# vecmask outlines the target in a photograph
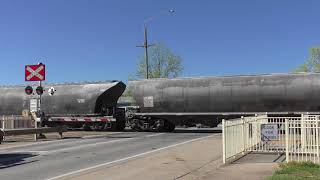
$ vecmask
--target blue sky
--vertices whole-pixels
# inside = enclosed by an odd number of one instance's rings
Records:
[[[319,36],[320,32],[319,11],[320,1],[316,0],[301,1],[295,0],[205,0],[201,1],[195,0],[184,1],[180,0],[161,0],[155,1],[145,0],[29,0],[1,0],[0,5],[0,59],[1,63],[0,84],[24,84],[24,64],[36,64],[40,61],[47,65],[47,82],[60,82],[102,80],[120,80],[127,81],[128,75],[134,74],[139,57],[143,54],[143,49],[135,46],[143,42],[143,23],[145,19],[156,15],[168,9],[174,9],[176,13],[170,16],[166,15],[160,16],[152,21],[149,25],[149,41],[154,42],[162,42],[183,58],[184,70],[183,76],[202,76],[288,72],[304,61],[308,56],[308,48],[320,44]]]

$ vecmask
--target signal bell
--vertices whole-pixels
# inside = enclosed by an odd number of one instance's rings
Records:
[[[36,93],[39,95],[42,95],[44,90],[42,86],[38,86],[36,89]]]
[[[25,93],[28,95],[31,95],[33,92],[33,88],[31,86],[27,86],[25,89]]]

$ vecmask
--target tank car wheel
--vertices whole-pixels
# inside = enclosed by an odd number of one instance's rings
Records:
[[[170,122],[170,126],[168,127],[170,127],[168,132],[173,132],[175,129],[175,124],[171,123]]]
[[[116,122],[112,122],[111,125],[111,130],[114,131],[123,131],[125,128],[125,122],[126,121],[122,120],[117,119]]]
[[[175,124],[174,124],[171,122],[167,120],[166,122],[165,120],[165,127],[164,128],[165,132],[173,132],[175,128]]]
[[[91,131],[92,130],[90,125],[86,123],[84,125],[83,123],[82,129],[85,131]]]
[[[143,131],[140,127],[135,125],[136,126],[131,126],[131,129],[137,132],[143,132]]]
[[[121,119],[122,120],[117,120],[116,123],[116,130],[119,131],[123,131],[125,129],[126,125],[126,124],[125,120]]]
[[[106,123],[99,123],[101,124],[96,124],[93,126],[95,131],[103,131],[105,126],[106,126]]]
[[[139,132],[142,132],[143,131],[140,126],[139,124],[139,120],[137,119],[132,119],[130,122],[130,126],[132,130]]]
[[[137,132],[142,132],[144,131],[139,128],[136,128],[132,127],[131,129]]]

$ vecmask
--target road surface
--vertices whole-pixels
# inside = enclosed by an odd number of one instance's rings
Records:
[[[125,163],[133,159],[138,159],[149,154],[161,152],[166,149],[171,148],[209,137],[217,134],[208,132],[202,133],[193,132],[171,133],[130,132],[121,132],[102,136],[97,136],[82,138],[74,138],[58,140],[46,142],[33,143],[32,145],[27,145],[2,149],[0,147],[0,179],[4,180],[8,179],[12,180],[31,179],[62,179],[74,174],[81,173],[87,170],[102,167],[113,167],[120,163]],[[221,146],[219,143],[217,146]]]

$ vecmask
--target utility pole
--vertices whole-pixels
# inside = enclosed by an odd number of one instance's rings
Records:
[[[148,48],[151,46],[153,46],[152,44],[150,45],[148,43],[147,26],[148,23],[154,19],[155,19],[155,16],[151,17],[145,20],[144,27],[144,44],[136,47],[141,47],[145,48],[145,52],[146,66],[146,79],[150,78],[149,77],[149,70],[148,53]],[[171,14],[175,12],[175,11],[171,9],[172,10],[162,12],[160,15],[163,14],[171,13]]]
[[[141,46],[142,45],[136,47],[142,47],[145,49],[145,53],[146,67],[146,79],[150,78],[149,77],[149,69],[148,54],[148,47],[152,46],[153,45],[149,45],[148,42],[147,27],[146,23],[144,26],[144,44]]]
[[[147,33],[147,27],[145,24],[144,29],[144,40],[145,38],[144,45],[145,51],[146,65],[146,77],[147,79],[149,78],[149,74],[148,70],[149,72],[148,65],[148,48]]]

